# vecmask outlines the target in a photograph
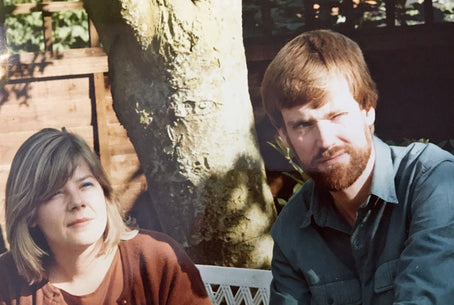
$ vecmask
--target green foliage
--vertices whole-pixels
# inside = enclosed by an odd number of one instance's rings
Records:
[[[285,146],[281,137],[277,135],[275,138],[275,143],[267,142],[271,146],[283,156],[295,170],[297,174],[287,172],[283,172],[283,174],[288,176],[293,179],[296,183],[293,189],[293,193],[296,193],[310,177],[306,174],[300,166],[294,161],[295,157],[293,150]],[[284,205],[288,202],[282,198],[278,198],[277,200],[279,204]]]
[[[5,1],[6,9],[6,16],[5,21],[6,33],[8,44],[8,49],[10,53],[30,52],[44,52],[44,47],[43,20],[41,12],[34,12],[30,14],[18,15],[8,14],[12,7],[12,1]],[[71,11],[65,11],[51,14],[53,33],[53,50],[60,50],[74,48],[89,47],[88,18],[85,10],[75,10]],[[14,1],[14,4],[21,3],[27,3],[33,1]]]
[[[10,53],[29,52],[36,52],[44,50],[44,37],[42,33],[43,21],[42,23],[41,13],[36,12],[29,14],[23,15],[7,16],[5,20],[6,33],[8,44],[8,49]]]
[[[437,0],[433,1],[434,10],[435,9],[436,9],[434,13],[434,20],[437,22],[443,21],[444,22],[454,22],[454,0]]]
[[[87,47],[89,46],[88,18],[86,12],[83,10],[76,10],[72,11],[61,12],[52,16],[53,25],[54,41],[53,48],[54,50]]]

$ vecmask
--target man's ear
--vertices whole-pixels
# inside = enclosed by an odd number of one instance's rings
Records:
[[[375,108],[373,107],[369,107],[369,109],[363,109],[365,116],[365,120],[367,125],[370,126],[374,124],[375,120]]]
[[[286,127],[280,127],[278,130],[279,136],[280,136],[282,140],[284,145],[288,148],[290,148],[288,137],[287,132],[285,128]]]

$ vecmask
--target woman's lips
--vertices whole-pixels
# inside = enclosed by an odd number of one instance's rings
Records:
[[[92,220],[91,218],[79,218],[73,221],[68,224],[68,227],[72,227],[79,226],[83,225]]]

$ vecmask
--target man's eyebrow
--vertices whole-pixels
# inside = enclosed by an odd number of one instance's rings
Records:
[[[311,123],[315,121],[314,119],[305,119],[299,118],[297,119],[288,121],[288,125],[293,126],[303,123],[304,124]]]
[[[329,117],[342,113],[347,112],[347,110],[343,109],[335,109],[333,110],[328,113],[327,112],[327,117]]]

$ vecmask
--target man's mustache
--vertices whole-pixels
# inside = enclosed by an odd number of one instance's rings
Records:
[[[317,154],[315,159],[317,160],[324,159],[329,159],[340,151],[343,150],[347,150],[346,147],[339,146],[335,146],[327,149],[321,149]]]

